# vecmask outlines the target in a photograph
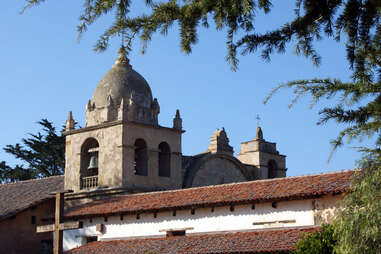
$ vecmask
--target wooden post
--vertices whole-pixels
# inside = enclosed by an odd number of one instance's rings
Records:
[[[64,209],[64,194],[73,191],[62,191],[60,192],[54,193],[56,197],[55,216],[55,224],[49,225],[47,225],[37,226],[37,230],[36,228],[37,233],[48,232],[54,232],[54,254],[63,254],[63,231],[66,230],[82,228],[82,223],[78,222],[79,221],[73,222],[71,222],[63,223]]]
[[[55,217],[54,238],[54,254],[63,254],[63,231],[61,230],[60,229],[59,225],[63,222],[64,202],[64,193],[60,192],[56,194],[56,198]]]

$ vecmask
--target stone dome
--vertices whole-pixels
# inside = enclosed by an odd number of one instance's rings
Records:
[[[153,100],[152,97],[152,93],[150,87],[145,79],[140,74],[133,70],[123,50],[121,49],[118,57],[115,63],[111,69],[100,81],[96,88],[92,98],[92,103],[94,103],[96,108],[104,107],[108,105],[108,97],[111,96],[114,105],[119,105],[124,98],[124,103],[128,103],[129,99],[132,98],[136,104],[150,109]]]

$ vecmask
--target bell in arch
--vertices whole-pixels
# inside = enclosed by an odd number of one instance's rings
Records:
[[[88,165],[88,170],[93,170],[98,169],[98,156],[97,154],[92,154],[94,155],[91,155],[90,160],[89,167]]]

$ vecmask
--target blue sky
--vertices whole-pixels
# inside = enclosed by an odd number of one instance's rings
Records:
[[[240,143],[254,138],[256,127],[256,114],[260,115],[265,140],[276,142],[279,153],[287,155],[288,175],[316,173],[353,168],[360,156],[353,147],[355,143],[339,149],[329,163],[327,162],[331,148],[329,141],[336,137],[342,127],[333,122],[322,126],[315,125],[319,118],[317,112],[324,106],[331,105],[332,101],[323,101],[309,110],[310,97],[303,98],[293,109],[287,109],[293,95],[291,90],[281,90],[264,106],[263,101],[273,88],[284,82],[302,78],[333,77],[349,80],[351,74],[345,59],[344,44],[325,39],[316,44],[322,57],[322,66],[314,67],[308,59],[294,54],[292,45],[288,47],[286,54],[273,54],[271,62],[262,61],[259,53],[241,57],[238,72],[232,72],[228,63],[224,60],[226,53],[225,34],[220,31],[200,29],[198,42],[190,56],[181,53],[177,26],[173,28],[167,37],[155,35],[145,55],[141,55],[138,41],[134,44],[130,59],[132,65],[150,84],[154,97],[158,98],[161,109],[159,124],[171,127],[176,108],[180,110],[186,132],[183,136],[183,154],[191,155],[206,151],[210,137],[216,128],[224,127],[236,154],[240,151]],[[20,15],[25,0],[14,0],[4,2],[0,23],[1,35],[0,60],[0,73],[3,81],[0,87],[0,106],[2,118],[0,129],[0,147],[18,142],[29,133],[39,131],[38,120],[46,118],[61,127],[66,119],[68,111],[72,110],[75,119],[83,127],[85,120],[85,107],[100,79],[111,67],[116,57],[119,44],[119,40],[113,40],[109,50],[100,54],[92,52],[92,47],[106,26],[110,24],[112,16],[102,18],[84,34],[80,43],[77,42],[76,26],[83,2],[77,0],[55,1],[51,0]],[[259,31],[266,31],[292,18],[294,0],[280,1],[268,17],[258,14],[256,23]],[[5,160],[11,165],[18,162],[1,149],[0,161]],[[139,13],[143,7],[141,3],[133,6],[134,13]]]

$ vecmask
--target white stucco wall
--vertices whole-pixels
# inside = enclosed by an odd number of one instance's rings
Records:
[[[175,217],[172,211],[158,213],[155,219],[152,213],[145,214],[141,214],[138,220],[135,215],[124,215],[122,221],[120,216],[108,217],[106,223],[103,217],[97,218],[93,218],[91,223],[89,219],[83,220],[83,229],[64,231],[64,250],[75,248],[85,243],[85,236],[98,236],[98,240],[116,239],[134,237],[154,236],[165,235],[165,230],[170,229],[193,228],[192,230],[187,230],[187,233],[194,233],[220,231],[229,231],[255,229],[270,227],[288,227],[314,225],[314,214],[312,206],[312,200],[297,200],[291,201],[278,202],[276,208],[273,208],[271,203],[266,203],[256,204],[254,210],[251,205],[245,205],[235,206],[232,212],[229,206],[221,207],[216,207],[213,213],[211,208],[204,208],[196,209],[194,215],[191,214],[191,210],[178,210]],[[103,235],[96,231],[96,224],[105,224],[105,231]]]

